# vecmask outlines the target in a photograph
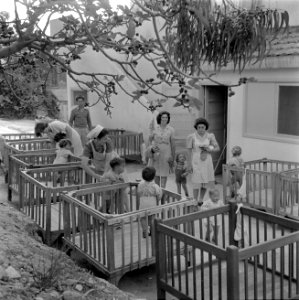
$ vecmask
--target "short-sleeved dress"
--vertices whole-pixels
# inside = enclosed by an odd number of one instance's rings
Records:
[[[191,183],[192,181],[193,188],[207,187],[209,184],[214,183],[215,179],[214,172],[212,157],[210,153],[207,153],[206,159],[203,160],[201,157],[201,153],[202,151],[200,147],[213,145],[212,146],[216,147],[218,145],[216,140],[214,134],[210,133],[205,133],[204,136],[201,136],[196,132],[188,136],[187,141],[187,148],[192,149],[192,153],[191,162],[193,170],[191,178]]]
[[[153,134],[153,145],[159,147],[159,152],[154,155],[152,166],[156,169],[156,175],[158,176],[167,177],[169,174],[169,169],[170,169],[168,160],[172,157],[171,146],[171,141],[174,137],[174,130],[171,126],[167,125],[165,128],[161,128],[161,126],[158,126],[154,129]]]

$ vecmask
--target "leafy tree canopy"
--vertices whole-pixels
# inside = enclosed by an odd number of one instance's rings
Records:
[[[54,68],[60,72],[65,72],[81,87],[97,94],[99,101],[104,102],[107,113],[111,112],[111,96],[120,89],[130,96],[133,101],[138,101],[149,109],[154,109],[165,100],[147,106],[140,101],[140,97],[154,91],[160,98],[167,99],[167,97],[175,98],[178,104],[187,107],[191,105],[198,105],[194,99],[188,95],[188,88],[200,85],[200,80],[207,79],[214,81],[212,76],[205,73],[204,64],[213,65],[216,73],[230,62],[241,72],[247,64],[264,59],[271,41],[279,32],[288,30],[288,13],[284,11],[255,9],[251,10],[239,9],[229,0],[223,0],[221,6],[212,4],[211,0],[132,0],[133,7],[122,6],[116,11],[112,9],[108,0],[14,0],[15,8],[15,19],[9,20],[5,12],[0,13],[0,75],[4,83],[9,83],[8,78],[13,78],[13,73],[22,68],[40,69],[42,63],[49,69]],[[87,46],[120,66],[123,74],[109,73],[95,73],[81,72],[73,68],[72,62],[81,58]],[[150,62],[156,74],[152,79],[142,76],[137,67],[142,59]],[[49,32],[50,20],[58,16],[62,24],[61,29],[51,35]],[[153,27],[153,37],[147,37],[141,34],[139,29],[149,21]],[[137,83],[138,89],[128,91],[122,84],[125,76]],[[176,87],[172,95],[164,95],[159,88],[161,82]],[[26,17],[19,15],[20,6],[26,9]],[[35,88],[30,88],[32,98],[36,93]],[[247,79],[241,78],[238,84],[246,83]],[[31,94],[27,89],[26,94]]]

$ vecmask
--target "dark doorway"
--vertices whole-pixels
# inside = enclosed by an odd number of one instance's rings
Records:
[[[215,171],[215,174],[222,174],[222,164],[226,163],[226,159],[227,129],[227,97],[228,91],[227,87],[223,86],[205,86],[204,97],[205,97],[204,106],[204,114],[210,125],[209,132],[214,133],[217,141],[220,147],[220,151],[212,154]]]

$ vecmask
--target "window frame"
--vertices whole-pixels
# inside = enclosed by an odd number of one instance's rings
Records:
[[[274,95],[274,110],[271,115],[274,119],[274,126],[272,131],[272,135],[260,135],[256,133],[248,132],[247,127],[247,119],[248,121],[247,109],[249,101],[248,85],[247,84],[244,90],[243,107],[243,137],[250,138],[286,143],[295,144],[299,144],[299,136],[286,134],[278,133],[278,121],[279,99],[279,86],[297,86],[299,89],[299,82],[285,82],[263,81],[258,81],[257,83],[265,84],[270,83],[274,84],[275,88]],[[270,113],[269,116],[270,118]]]

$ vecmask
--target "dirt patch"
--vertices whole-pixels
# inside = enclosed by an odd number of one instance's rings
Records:
[[[42,239],[40,230],[30,219],[13,207],[7,201],[6,186],[3,182],[3,175],[0,179],[0,272],[0,299],[10,300],[27,299],[45,300],[66,299],[74,300],[79,299],[123,299],[125,300],[134,299],[133,295],[126,294],[113,285],[102,279],[94,276],[86,270],[79,267],[62,251],[48,247],[42,243]]]

